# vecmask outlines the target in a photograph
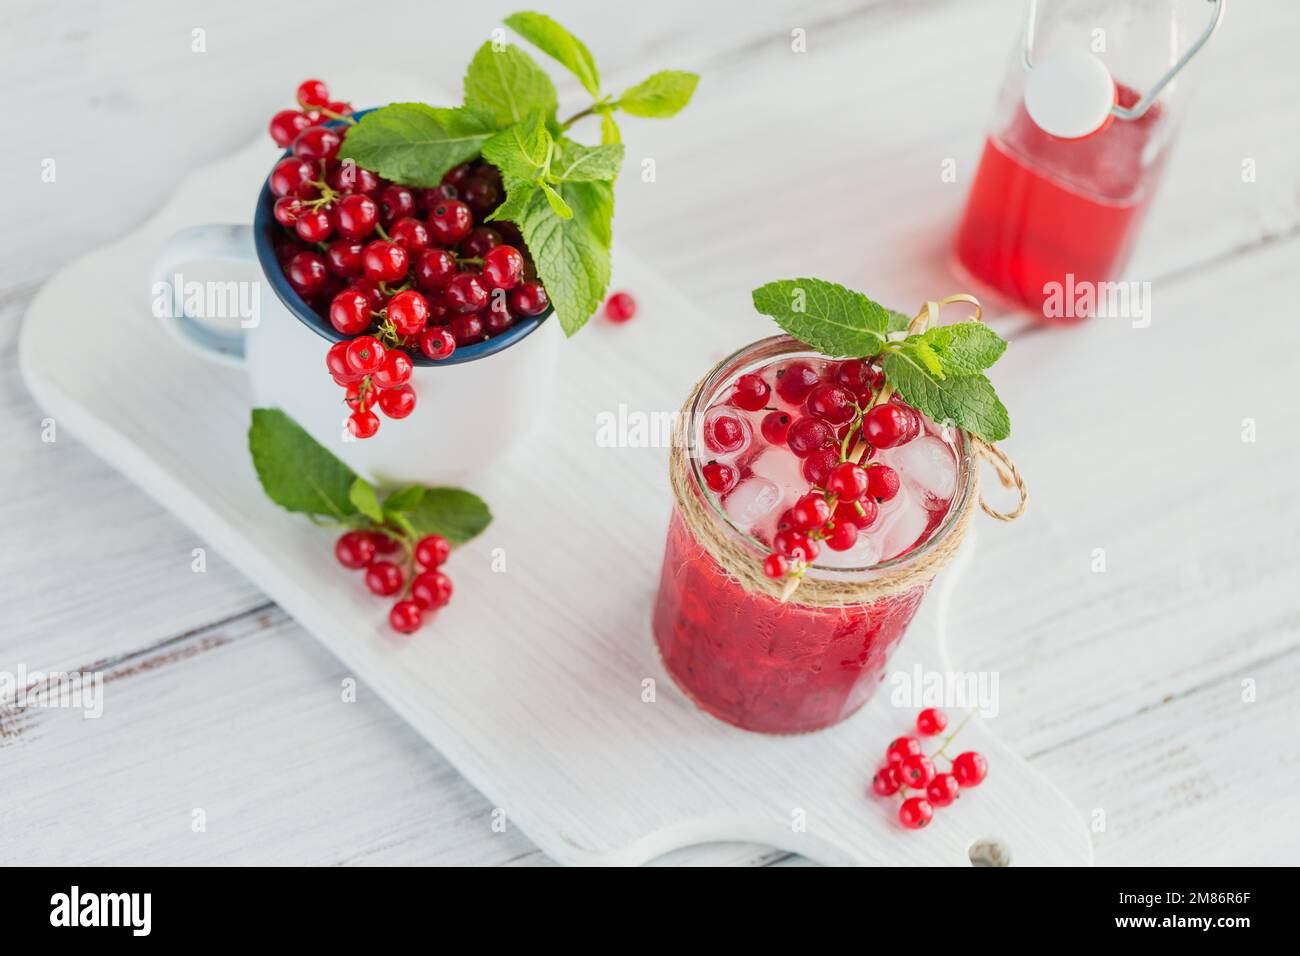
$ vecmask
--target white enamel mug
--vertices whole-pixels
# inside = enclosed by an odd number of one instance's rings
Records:
[[[438,484],[462,482],[488,467],[508,451],[513,442],[501,441],[501,426],[516,435],[537,425],[545,405],[534,397],[549,394],[562,331],[550,311],[521,321],[499,336],[457,349],[448,359],[435,362],[418,353],[412,356],[416,409],[404,420],[381,419],[381,427],[372,438],[356,440],[347,432],[343,390],[331,379],[326,366],[326,351],[344,338],[291,288],[276,258],[273,239],[279,227],[272,215],[274,197],[264,184],[252,225],[203,225],[180,231],[163,244],[154,265],[155,288],[171,288],[171,307],[163,322],[185,347],[215,361],[248,371],[257,407],[279,407],[359,474],[381,484]],[[257,262],[262,273],[258,315],[236,331],[221,331],[186,312],[184,291],[172,280],[182,266],[204,261]]]

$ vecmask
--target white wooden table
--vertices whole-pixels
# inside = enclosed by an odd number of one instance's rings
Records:
[[[102,669],[110,676],[112,720],[84,721],[68,710],[0,708],[0,863],[546,863],[519,831],[495,832],[491,805],[363,686],[356,705],[339,706],[343,668],[215,552],[195,574],[191,552],[204,544],[66,434],[42,442],[43,417],[16,375],[16,327],[38,285],[60,265],[144,220],[189,170],[258,135],[301,78],[388,59],[455,87],[468,50],[514,5],[495,2],[443,8],[390,0],[366,30],[353,5],[319,0],[309,24],[287,6],[228,2],[196,12],[165,2],[9,4],[0,31],[0,87],[11,110],[1,157],[8,221],[0,245],[0,528],[0,669]],[[1135,414],[1100,423],[1086,413],[1088,397],[1055,394],[1049,374],[1010,363],[999,383],[1013,411],[1035,401],[1063,403],[1061,431],[1010,444],[1039,496],[1095,515],[1095,535],[1062,537],[1044,520],[982,537],[989,565],[1030,568],[1022,581],[971,573],[977,599],[955,612],[953,655],[964,667],[1001,673],[1002,710],[994,729],[1058,783],[1097,829],[1100,863],[1294,863],[1300,828],[1292,813],[1300,766],[1293,738],[1300,721],[1300,549],[1296,545],[1300,352],[1275,346],[1266,333],[1294,325],[1292,295],[1300,258],[1300,72],[1292,51],[1300,10],[1286,0],[1257,0],[1232,11],[1198,65],[1198,95],[1130,271],[1154,286],[1156,323],[1186,323],[1199,350],[1152,351],[1136,337],[1116,336],[1116,347],[1134,350],[1117,377],[1098,367],[1096,388],[1130,394]],[[605,12],[607,3],[546,5],[588,41],[614,86],[671,65],[704,74],[695,104],[672,123],[627,122],[630,156],[654,158],[658,181],[620,184],[618,227],[623,240],[747,342],[768,330],[748,306],[750,288],[778,275],[831,276],[902,307],[954,290],[944,249],[980,149],[984,122],[1020,21],[1018,1],[698,4],[678,0]],[[1204,460],[1108,459],[1105,429],[1157,427],[1190,406],[1205,420]],[[716,846],[677,854],[666,862],[798,862],[759,846]],[[1204,483],[1161,484],[1173,467],[1204,469]],[[1089,330],[1054,334],[1061,362]],[[1100,576],[1089,569],[1093,548],[1105,546],[1112,567]],[[191,830],[193,808],[211,808],[205,833]],[[940,183],[941,163],[956,160],[957,183]],[[794,29],[806,30],[807,53],[790,51]],[[1245,418],[1259,427],[1255,445],[1240,441]],[[56,182],[41,182],[43,160],[56,160]],[[193,30],[203,29],[207,52],[192,53]]]

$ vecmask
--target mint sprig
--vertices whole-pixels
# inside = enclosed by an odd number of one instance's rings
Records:
[[[517,224],[565,332],[572,336],[602,304],[609,285],[613,208],[612,186],[625,159],[616,113],[653,118],[672,117],[689,103],[700,80],[696,74],[673,70],[660,71],[617,95],[603,93],[597,61],[583,42],[546,14],[522,10],[507,17],[504,24],[571,72],[593,101],[562,122],[557,119],[558,96],[549,75],[520,47],[489,41],[476,50],[464,77],[464,105],[454,108],[437,108],[420,104],[394,104],[370,112],[348,131],[338,155],[397,182],[423,188],[435,187],[450,168],[481,155],[501,171],[507,197],[489,218]],[[585,145],[569,137],[569,130],[586,116],[600,120],[600,145]]]
[[[317,442],[289,416],[279,409],[254,408],[249,431],[249,448],[260,483],[268,497],[286,510],[307,515],[316,523],[357,530],[376,530],[400,541],[409,551],[420,537],[436,533],[459,545],[470,540],[488,527],[492,516],[486,503],[475,494],[459,488],[412,485],[395,490],[381,500],[377,489]]]
[[[930,328],[917,327],[903,314],[884,308],[858,292],[824,280],[801,278],[769,283],[753,291],[755,309],[772,317],[785,332],[830,357],[867,359],[882,368],[889,388],[936,423],[955,426],[991,443],[1007,438],[1010,433],[1009,415],[984,372],[1002,356],[1007,344],[992,329],[975,320]]]

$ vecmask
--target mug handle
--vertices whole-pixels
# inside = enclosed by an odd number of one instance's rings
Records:
[[[183,289],[172,283],[176,268],[183,264],[199,261],[256,262],[252,226],[245,224],[205,224],[184,229],[171,236],[162,246],[153,264],[154,290],[165,285],[171,292],[170,307],[162,318],[165,326],[184,346],[206,358],[231,367],[242,367],[245,362],[245,329],[228,331],[210,328],[185,311]]]

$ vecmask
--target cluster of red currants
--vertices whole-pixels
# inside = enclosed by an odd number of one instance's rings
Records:
[[[962,789],[977,786],[987,777],[987,763],[984,757],[975,751],[967,751],[949,759],[944,751],[969,719],[969,715],[953,733],[947,736],[935,754],[925,755],[918,737],[906,736],[895,739],[886,750],[885,765],[878,770],[872,781],[872,791],[881,796],[903,795],[898,815],[901,824],[908,829],[921,829],[931,822],[936,807],[949,807],[958,797]],[[919,736],[935,736],[945,729],[948,721],[945,712],[936,708],[926,708],[918,714],[916,726]],[[948,772],[936,772],[935,759],[943,759],[951,765]],[[921,791],[924,795],[908,795],[908,791]]]
[[[445,537],[435,534],[420,538],[412,546],[404,536],[383,531],[349,531],[340,536],[335,545],[335,557],[347,569],[365,570],[365,582],[370,591],[382,597],[392,597],[403,592],[405,596],[394,604],[389,615],[390,626],[399,633],[409,634],[419,629],[426,616],[449,603],[453,589],[451,579],[439,569],[450,555],[450,544]],[[404,549],[406,569],[393,558],[400,558]]]
[[[875,523],[879,503],[895,497],[901,484],[895,469],[868,461],[876,448],[894,448],[917,438],[923,429],[920,414],[895,395],[883,400],[885,381],[882,371],[864,359],[852,359],[828,367],[823,378],[811,364],[797,360],[779,370],[775,390],[786,403],[801,406],[803,414],[796,418],[781,410],[770,411],[759,424],[763,439],[772,446],[785,446],[802,461],[802,474],[814,488],[779,517],[771,553],[764,561],[764,573],[775,580],[800,572],[818,556],[821,545],[844,552],[855,546],[859,532]],[[742,375],[735,384],[729,403],[750,412],[766,408],[773,388],[759,373]],[[739,419],[721,415],[710,422],[711,432],[704,437],[713,448],[736,447],[743,438]],[[731,490],[741,477],[731,465],[711,461],[701,469],[708,488],[721,495]]]
[[[354,411],[347,426],[358,439],[373,435],[378,425],[373,406],[397,419],[411,412],[414,396],[390,401],[400,414],[391,415],[383,393],[409,387],[409,354],[401,381],[390,388],[381,382],[361,383],[377,354],[376,372],[394,352],[420,353],[432,360],[446,359],[457,349],[502,334],[524,317],[540,316],[551,304],[516,226],[506,221],[488,226],[481,221],[504,199],[500,171],[480,160],[450,169],[435,189],[415,189],[386,180],[350,161],[339,161],[338,151],[353,121],[349,105],[328,101],[328,89],[318,80],[307,80],[297,88],[301,109],[278,112],[269,126],[273,139],[292,153],[273,168],[268,185],[275,196],[274,216],[285,232],[277,238],[276,254],[291,286],[341,334],[351,339],[337,360],[332,349],[328,368]],[[356,344],[358,363],[346,358]],[[388,351],[374,350],[375,341]]]

